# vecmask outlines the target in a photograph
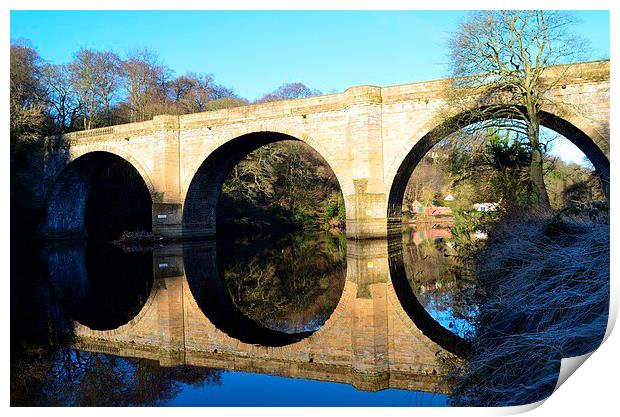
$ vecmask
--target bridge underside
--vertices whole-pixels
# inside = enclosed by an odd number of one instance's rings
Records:
[[[123,158],[108,152],[91,152],[75,160],[64,169],[54,184],[50,193],[45,231],[47,238],[83,238],[88,236],[97,240],[108,241],[118,237],[123,231],[143,230],[151,231],[151,197],[148,189],[139,173]]]

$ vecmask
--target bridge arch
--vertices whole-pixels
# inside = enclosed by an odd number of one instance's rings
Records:
[[[410,141],[402,146],[397,158],[388,169],[392,181],[387,183],[389,188],[387,215],[388,223],[389,266],[391,279],[396,295],[405,311],[415,324],[425,335],[445,349],[460,356],[467,356],[471,348],[470,343],[441,326],[421,305],[407,279],[403,261],[401,226],[402,203],[407,184],[414,170],[426,154],[440,141],[451,134],[471,124],[486,121],[476,116],[484,113],[475,109],[452,116],[443,123],[429,122],[424,134],[416,142]],[[608,153],[608,143],[602,134],[582,117],[561,108],[556,114],[544,110],[541,115],[541,125],[555,131],[568,139],[574,144],[590,159],[600,178],[607,196],[609,195],[609,185],[610,171]]]
[[[323,164],[333,172],[343,196],[348,192],[348,182],[343,180],[342,175],[335,167],[337,163],[333,155],[317,142],[298,132],[291,132],[280,129],[261,129],[245,128],[242,132],[236,131],[234,135],[226,135],[214,143],[209,153],[199,166],[188,174],[183,181],[182,187],[184,191],[182,220],[183,236],[187,238],[206,236],[215,236],[217,223],[216,209],[223,185],[230,172],[243,158],[256,149],[269,144],[286,140],[303,142],[318,154]]]
[[[388,168],[388,177],[393,179],[387,182],[389,188],[387,214],[390,231],[400,230],[400,220],[404,193],[408,182],[415,168],[432,147],[446,137],[469,125],[491,119],[477,117],[488,113],[479,111],[481,109],[472,109],[453,116],[441,123],[436,122],[424,129],[425,133],[415,142],[409,141],[401,147],[397,157]],[[605,194],[609,197],[609,189],[610,171],[608,143],[600,132],[575,113],[561,108],[558,112],[541,111],[541,125],[552,130],[568,139],[574,144],[587,156],[594,166],[600,178]]]
[[[200,310],[211,324],[231,338],[248,345],[256,345],[273,349],[294,344],[310,343],[332,326],[334,322],[340,320],[344,306],[351,302],[352,293],[345,282],[337,304],[323,325],[317,330],[305,330],[293,333],[289,333],[267,327],[249,317],[236,305],[226,287],[222,269],[217,256],[217,244],[215,240],[197,244],[187,243],[183,244],[183,261],[185,274],[193,302]]]
[[[148,204],[149,208],[148,219],[150,225],[150,206],[153,200],[154,186],[146,170],[137,160],[127,153],[111,147],[105,147],[92,150],[87,148],[77,152],[71,152],[68,161],[56,176],[47,196],[47,216],[44,226],[44,233],[51,238],[87,237],[87,231],[86,210],[93,186],[97,178],[106,170],[116,165],[120,165],[128,173],[138,180],[136,187],[144,189],[137,198],[149,199]],[[146,211],[142,214],[146,217]]]

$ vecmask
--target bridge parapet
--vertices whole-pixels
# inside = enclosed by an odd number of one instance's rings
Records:
[[[109,141],[120,137],[124,139],[128,139],[134,136],[150,135],[153,131],[153,120],[148,121],[130,123],[73,132],[51,136],[47,140],[60,141],[67,141],[72,143],[72,145],[76,145],[92,143],[92,141]]]
[[[348,104],[362,103],[387,104],[405,100],[413,100],[421,98],[430,99],[441,98],[453,84],[453,79],[442,79],[427,81],[382,87],[372,86],[360,86],[350,87],[342,93],[337,93],[305,98],[284,100],[273,102],[251,104],[232,108],[180,115],[179,120],[180,128],[185,129],[200,126],[225,124],[269,117],[281,117],[285,115],[299,115],[341,110]],[[605,82],[610,80],[610,60],[603,60],[567,65],[560,65],[547,68],[542,79],[550,79],[562,89],[569,85]],[[70,140],[91,139],[108,139],[112,136],[120,136],[125,135],[134,136],[151,133],[153,127],[153,120],[143,121],[62,134],[51,137]]]

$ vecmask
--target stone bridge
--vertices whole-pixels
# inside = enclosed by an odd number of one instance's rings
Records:
[[[153,255],[154,282],[150,295],[138,313],[127,323],[111,330],[96,330],[74,321],[75,348],[121,356],[158,360],[162,366],[191,365],[351,384],[362,390],[377,390],[395,388],[429,392],[446,392],[444,367],[440,359],[451,355],[430,337],[424,334],[402,306],[390,276],[390,256],[385,240],[350,241],[347,250],[347,273],[344,288],[338,304],[323,326],[313,333],[284,344],[266,345],[241,340],[212,321],[200,302],[200,289],[210,278],[200,276],[199,285],[192,285],[196,278],[189,269],[187,254],[177,246],[157,250]],[[61,260],[65,272],[68,267],[71,282],[63,284],[63,278],[51,269],[49,277],[57,290],[74,299],[78,286],[74,282],[79,273],[70,269],[67,262]],[[253,332],[247,325],[240,329],[243,339]],[[86,270],[83,265],[75,265],[76,269]]]
[[[449,107],[449,98],[454,92],[452,79],[384,87],[366,86],[351,87],[342,93],[253,105],[180,116],[162,115],[148,121],[77,132],[49,138],[46,177],[49,182],[48,216],[45,228],[49,236],[67,236],[85,234],[84,209],[94,166],[104,166],[117,158],[125,159],[139,172],[152,197],[152,227],[155,234],[173,237],[211,236],[215,234],[215,210],[222,184],[234,165],[254,149],[266,144],[287,139],[303,141],[319,153],[336,175],[345,199],[347,236],[356,239],[383,237],[387,235],[389,218],[399,218],[404,190],[411,173],[424,153],[450,132],[442,128],[446,119],[460,120],[463,113],[472,112],[482,104],[478,92],[471,91],[471,109],[464,111]],[[609,60],[548,68],[546,74],[554,84],[548,91],[549,105],[544,108],[543,124],[571,140],[590,158],[601,177],[606,191],[609,186]],[[463,126],[451,126],[452,132]]]

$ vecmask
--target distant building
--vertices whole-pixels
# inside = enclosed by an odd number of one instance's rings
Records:
[[[442,207],[431,205],[427,206],[420,202],[416,200],[410,204],[410,210],[413,215],[424,216],[448,216],[452,215],[452,211],[450,207]]]
[[[449,153],[445,152],[439,152],[433,151],[426,155],[428,155],[434,161],[435,161],[439,159],[446,159],[449,157]]]
[[[486,212],[495,211],[499,208],[499,203],[476,203],[472,205],[474,209],[480,212]]]
[[[478,230],[473,233],[473,237],[476,239],[482,240],[486,240],[488,238],[488,234],[485,232]]]
[[[423,214],[424,212],[424,204],[416,200],[410,204],[410,211],[414,214]]]
[[[455,199],[455,198],[452,194],[448,194],[444,199],[444,201],[454,201]]]

